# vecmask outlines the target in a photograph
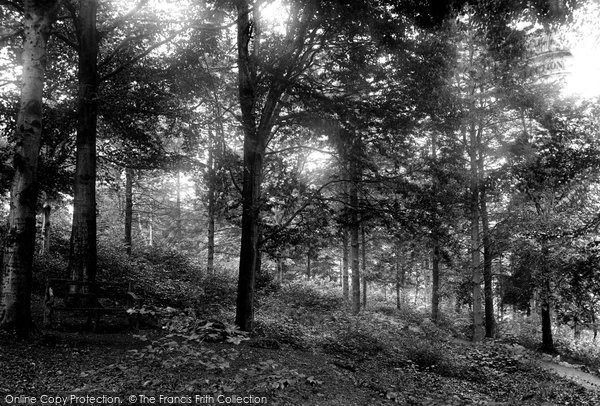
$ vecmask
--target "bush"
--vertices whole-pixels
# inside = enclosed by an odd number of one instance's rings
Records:
[[[350,330],[335,332],[333,336],[326,340],[323,344],[323,348],[329,353],[347,356],[363,357],[364,356],[373,356],[383,351],[385,347],[375,336],[367,332],[355,329]]]
[[[289,306],[298,308],[300,307],[312,311],[327,313],[344,308],[345,302],[338,287],[332,287],[330,283],[325,282],[322,284],[316,281],[296,281],[282,288],[278,295]]]
[[[45,292],[46,281],[48,278],[63,279],[69,278],[68,271],[68,265],[67,258],[52,252],[45,255],[34,257],[32,284],[32,293],[42,296]]]

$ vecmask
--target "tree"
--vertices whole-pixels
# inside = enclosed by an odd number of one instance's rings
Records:
[[[261,78],[268,81],[265,94],[258,91],[265,85],[259,82],[259,61],[263,58],[261,44],[262,35],[259,8],[255,7],[251,10],[248,0],[238,0],[236,4],[237,16],[238,88],[244,138],[243,154],[242,217],[242,234],[241,239],[238,290],[236,305],[236,324],[243,330],[252,330],[253,312],[254,284],[260,252],[258,247],[260,210],[259,201],[263,169],[263,160],[268,140],[282,107],[282,103],[291,81],[301,74],[310,62],[310,55],[314,53],[304,41],[315,11],[313,3],[295,4],[291,9],[290,20],[297,23],[289,26],[284,42],[289,47],[271,61],[275,68],[272,74]]]
[[[594,180],[599,163],[597,147],[592,140],[594,134],[587,131],[585,118],[579,118],[565,106],[558,103],[547,111],[538,112],[537,121],[538,125],[536,137],[532,140],[527,132],[523,136],[512,150],[512,157],[514,161],[513,174],[518,192],[513,197],[512,212],[518,215],[519,226],[514,226],[521,231],[515,235],[528,242],[533,260],[529,265],[532,269],[532,278],[540,295],[542,332],[542,350],[549,352],[555,351],[552,330],[552,311],[555,300],[555,288],[561,261],[560,257],[565,241],[584,230],[593,222],[594,213],[587,213],[581,209],[586,203],[590,181]]]
[[[78,53],[79,57],[78,70],[78,120],[76,144],[76,164],[74,186],[74,202],[73,221],[69,260],[69,270],[73,280],[86,281],[94,281],[96,276],[96,150],[98,106],[98,41],[96,24],[97,12],[97,0],[82,0],[80,4],[79,17],[77,25]]]
[[[11,198],[8,235],[5,242],[3,259],[0,325],[5,328],[14,328],[20,338],[27,338],[31,329],[31,314],[30,303],[33,253],[35,241],[35,219],[37,199],[37,181],[38,159],[42,129],[42,97],[47,59],[47,43],[55,16],[57,2],[53,0],[26,0],[23,5],[24,16],[23,20],[24,30],[23,53],[23,70],[21,96],[15,132],[15,146],[13,158],[14,175],[11,190]]]

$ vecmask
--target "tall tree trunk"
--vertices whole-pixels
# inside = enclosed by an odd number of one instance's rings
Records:
[[[125,169],[125,222],[124,239],[125,247],[127,255],[131,255],[132,251],[132,233],[133,211],[133,184],[134,170],[129,167]]]
[[[431,233],[432,251],[432,278],[431,301],[431,320],[435,323],[437,323],[439,316],[439,291],[440,269],[440,259],[439,220],[438,216],[442,213],[437,213],[438,209],[437,205],[440,186],[440,180],[435,167],[434,169],[432,182],[433,186],[433,193],[435,205],[433,208],[435,223]],[[437,157],[437,151],[438,145],[437,134],[434,130],[432,134],[431,151],[434,165],[438,166]]]
[[[179,169],[179,164],[176,175],[176,202],[175,219],[176,223],[175,236],[176,242],[181,241],[182,231],[182,221],[181,214],[182,216],[181,203],[181,173]]]
[[[486,337],[493,338],[495,335],[496,324],[494,314],[493,291],[492,262],[491,241],[490,237],[488,213],[487,209],[486,194],[485,187],[482,187],[480,196],[481,204],[482,239],[483,245],[483,270],[484,288],[485,310],[485,333]],[[480,158],[480,162],[484,161]]]
[[[97,256],[96,245],[96,150],[98,82],[97,67],[98,45],[96,25],[97,0],[81,0],[78,31],[79,41],[79,67],[78,76],[79,84],[78,107],[78,122],[76,142],[76,164],[74,184],[74,206],[69,261],[69,270],[73,280],[94,281],[96,276],[96,260]]]
[[[439,281],[440,273],[439,269],[440,261],[440,250],[439,241],[436,234],[434,232],[433,238],[432,267],[432,284],[431,307],[431,320],[435,323],[437,323],[439,318]]]
[[[349,245],[348,230],[344,225],[342,232],[342,247],[343,251],[342,256],[342,288],[343,296],[347,301],[349,298]]]
[[[33,254],[35,246],[38,160],[42,129],[42,105],[44,78],[46,68],[47,54],[46,48],[51,26],[55,17],[56,0],[25,0],[23,4],[24,12],[23,24],[24,38],[22,58],[23,66],[21,93],[15,133],[15,145],[13,159],[14,172],[12,181],[9,220],[9,229],[4,243],[4,247],[0,307],[0,326],[9,329],[15,329],[19,338],[28,338],[31,328],[31,287]]]
[[[50,249],[51,227],[51,219],[52,207],[49,200],[45,199],[43,204],[42,211],[42,230],[41,228],[42,242],[40,252],[43,255],[48,254]]]
[[[307,254],[307,264],[306,275],[308,280],[310,280],[312,276],[311,263],[311,252],[310,245]]]
[[[548,245],[546,241],[542,241],[541,270],[542,275],[541,296],[541,312],[542,334],[542,351],[550,353],[555,351],[554,343],[553,342],[551,316],[551,298],[550,275],[550,271],[547,260],[549,253]]]
[[[430,261],[430,257],[426,256],[424,263],[423,282],[424,292],[423,292],[425,304],[431,303],[431,276]]]
[[[215,210],[216,199],[215,182],[215,159],[214,159],[216,144],[211,133],[210,137],[211,139],[211,144],[209,148],[209,157],[208,168],[209,172],[208,181],[208,205],[207,209],[208,213],[207,248],[207,274],[212,275],[214,272],[214,262],[215,240],[215,219],[216,215]]]
[[[362,270],[362,305],[366,310],[367,304],[367,282],[366,259],[366,242],[365,229],[363,224],[361,227],[361,238]]]
[[[470,191],[471,195],[470,204],[471,230],[471,236],[470,247],[471,251],[473,310],[473,341],[478,341],[482,340],[485,334],[482,310],[482,291],[481,287],[483,278],[481,266],[480,251],[480,241],[479,220],[480,216],[479,209],[479,177],[477,153],[479,144],[476,126],[472,124],[470,130],[470,148],[469,152],[470,158]]]
[[[360,227],[358,211],[359,197],[359,188],[358,184],[359,178],[356,159],[351,159],[350,166],[350,183],[349,187],[350,219],[350,258],[352,273],[352,311],[356,314],[360,312],[360,265],[359,260],[360,256],[359,247],[359,241]]]
[[[257,62],[260,58],[260,19],[258,15],[261,7],[253,7],[251,12],[248,0],[236,0],[237,16],[237,37],[238,93],[244,137],[243,154],[244,158],[242,196],[242,229],[238,286],[236,306],[236,324],[243,330],[248,331],[252,329],[254,287],[258,250],[260,206],[259,201],[263,167],[263,160],[267,142],[282,107],[282,100],[289,85],[287,78],[271,83],[265,96],[257,94],[262,89],[258,82]],[[289,42],[293,47],[294,56],[299,54],[306,45],[305,38],[308,24],[302,24],[294,33],[290,32]],[[291,74],[294,68],[287,57],[293,58],[291,53],[287,53],[283,65],[287,65],[284,75]],[[311,21],[315,8],[308,6],[304,10],[305,21]],[[251,13],[254,19],[250,19]],[[261,112],[259,118],[257,112]]]
[[[396,246],[395,277],[396,302],[397,309],[400,309],[401,305],[401,298],[400,294],[401,282],[401,257],[400,244],[396,242]]]
[[[251,331],[253,320],[253,306],[258,248],[259,202],[260,190],[263,167],[263,158],[266,146],[265,131],[257,128],[256,105],[256,68],[249,50],[252,37],[252,26],[248,1],[244,0],[237,0],[237,11],[238,86],[240,107],[242,112],[242,120],[244,133],[243,158],[242,223],[238,285],[236,305],[236,323],[243,331]]]
[[[155,205],[151,204],[149,217],[148,224],[148,245],[153,247],[154,243],[154,225],[153,227],[154,221],[154,206]]]

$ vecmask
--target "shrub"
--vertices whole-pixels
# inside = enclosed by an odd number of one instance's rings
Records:
[[[289,284],[282,288],[278,295],[282,299],[291,307],[302,307],[311,311],[324,312],[329,312],[344,308],[344,300],[339,290],[327,283],[320,284],[319,282],[311,281],[297,281]]]
[[[333,334],[333,336],[324,341],[323,346],[324,350],[333,354],[338,354],[346,356],[356,356],[360,357],[367,356],[373,356],[383,351],[385,347],[374,335],[364,331],[356,329],[350,329],[352,330],[338,331]]]
[[[68,268],[67,258],[52,252],[45,255],[35,257],[33,267],[32,292],[39,295],[44,295],[46,283],[46,279],[53,278],[64,279],[70,277],[67,273],[67,266]]]

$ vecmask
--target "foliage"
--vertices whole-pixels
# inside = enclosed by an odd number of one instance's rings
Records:
[[[283,286],[278,295],[281,298],[293,308],[304,309],[309,312],[325,313],[334,311],[343,307],[344,301],[340,293],[339,287],[330,282],[321,281],[321,284],[318,280],[314,279],[308,282],[295,281]]]

